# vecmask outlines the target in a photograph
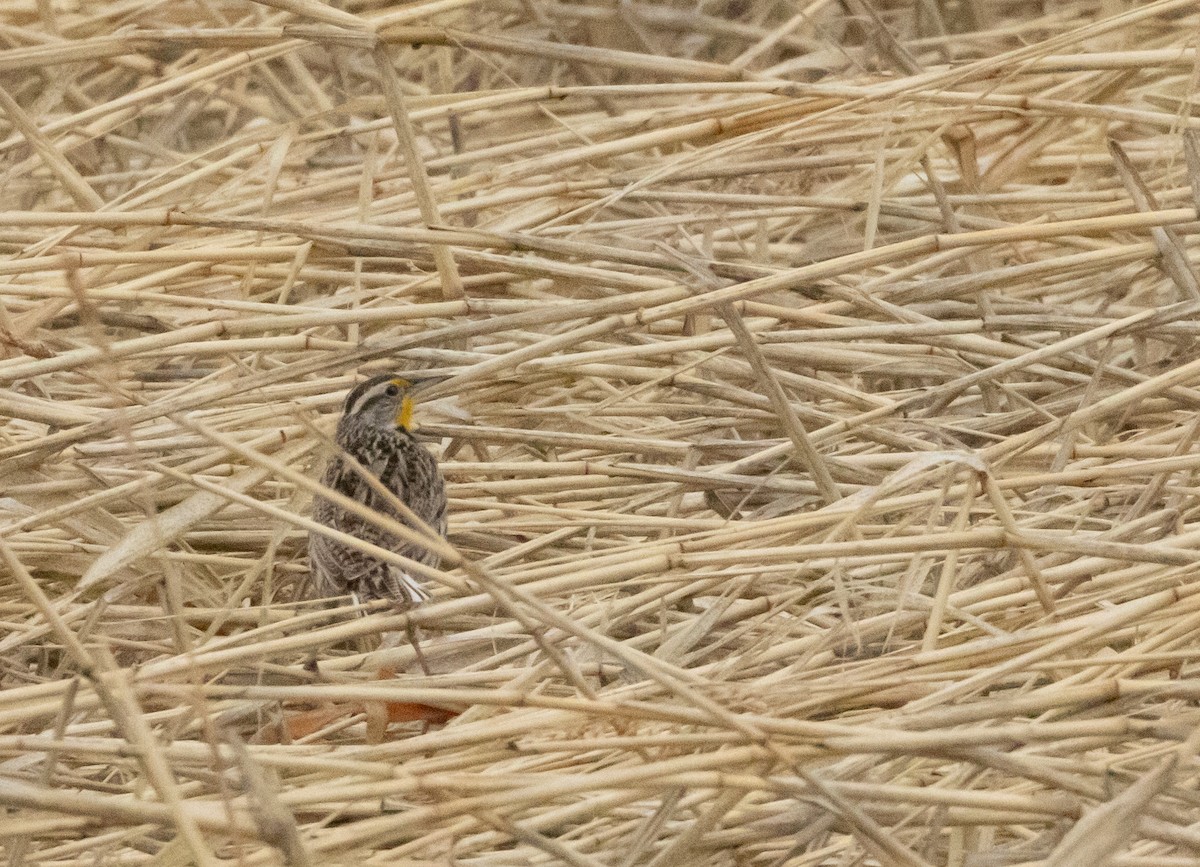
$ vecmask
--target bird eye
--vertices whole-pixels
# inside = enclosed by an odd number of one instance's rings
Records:
[[[392,397],[398,395],[400,390],[397,386],[393,384],[388,386],[385,392],[387,396]]]

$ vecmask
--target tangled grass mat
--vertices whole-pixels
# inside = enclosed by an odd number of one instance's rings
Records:
[[[0,815],[0,853],[8,865],[576,865],[590,867],[881,865],[1182,867],[1200,860],[1198,761],[1200,291],[1195,262],[1200,168],[1196,2],[811,1],[806,3],[294,0],[17,0],[0,8]],[[311,500],[341,397],[363,374],[389,369],[446,375],[417,417],[450,482],[452,556],[427,581],[434,599],[410,614],[311,597],[305,554]],[[416,626],[432,673],[420,673],[410,646],[380,647],[379,633]]]

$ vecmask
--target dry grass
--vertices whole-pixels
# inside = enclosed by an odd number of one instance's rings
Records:
[[[770,3],[417,2],[20,0],[0,9],[0,700],[0,846],[9,865],[314,864],[604,865],[1191,865],[1200,858],[1198,633],[1200,289],[1194,270],[1200,159],[1196,3],[939,0]],[[401,615],[315,603],[305,587],[306,515],[335,410],[358,374],[384,368],[452,373],[420,420],[452,483],[451,557],[417,621],[435,674],[378,679],[381,666],[406,671],[412,649],[375,650],[369,637],[404,625]],[[464,711],[444,727],[386,723],[384,702],[417,702]],[[288,722],[317,714],[325,723],[289,742]]]

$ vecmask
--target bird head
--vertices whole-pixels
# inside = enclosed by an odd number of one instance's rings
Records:
[[[410,393],[416,384],[411,380],[393,373],[375,376],[362,382],[350,391],[346,398],[343,411],[343,418],[354,418],[384,429],[402,428],[406,430],[412,425],[413,401]]]

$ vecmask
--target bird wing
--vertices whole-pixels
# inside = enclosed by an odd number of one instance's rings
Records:
[[[389,498],[377,491],[375,486],[364,477],[363,471],[346,461],[340,461],[334,479],[326,481],[328,485],[340,493],[376,512],[395,517],[399,517]],[[403,480],[396,479],[393,467],[395,456],[380,456],[368,462],[363,462],[363,468],[378,479],[390,479],[389,488],[398,499],[404,500]],[[339,526],[337,519],[344,517],[350,527],[359,528],[366,520],[340,508],[333,511],[336,528],[351,531],[349,527]],[[381,474],[392,471],[392,477]]]

